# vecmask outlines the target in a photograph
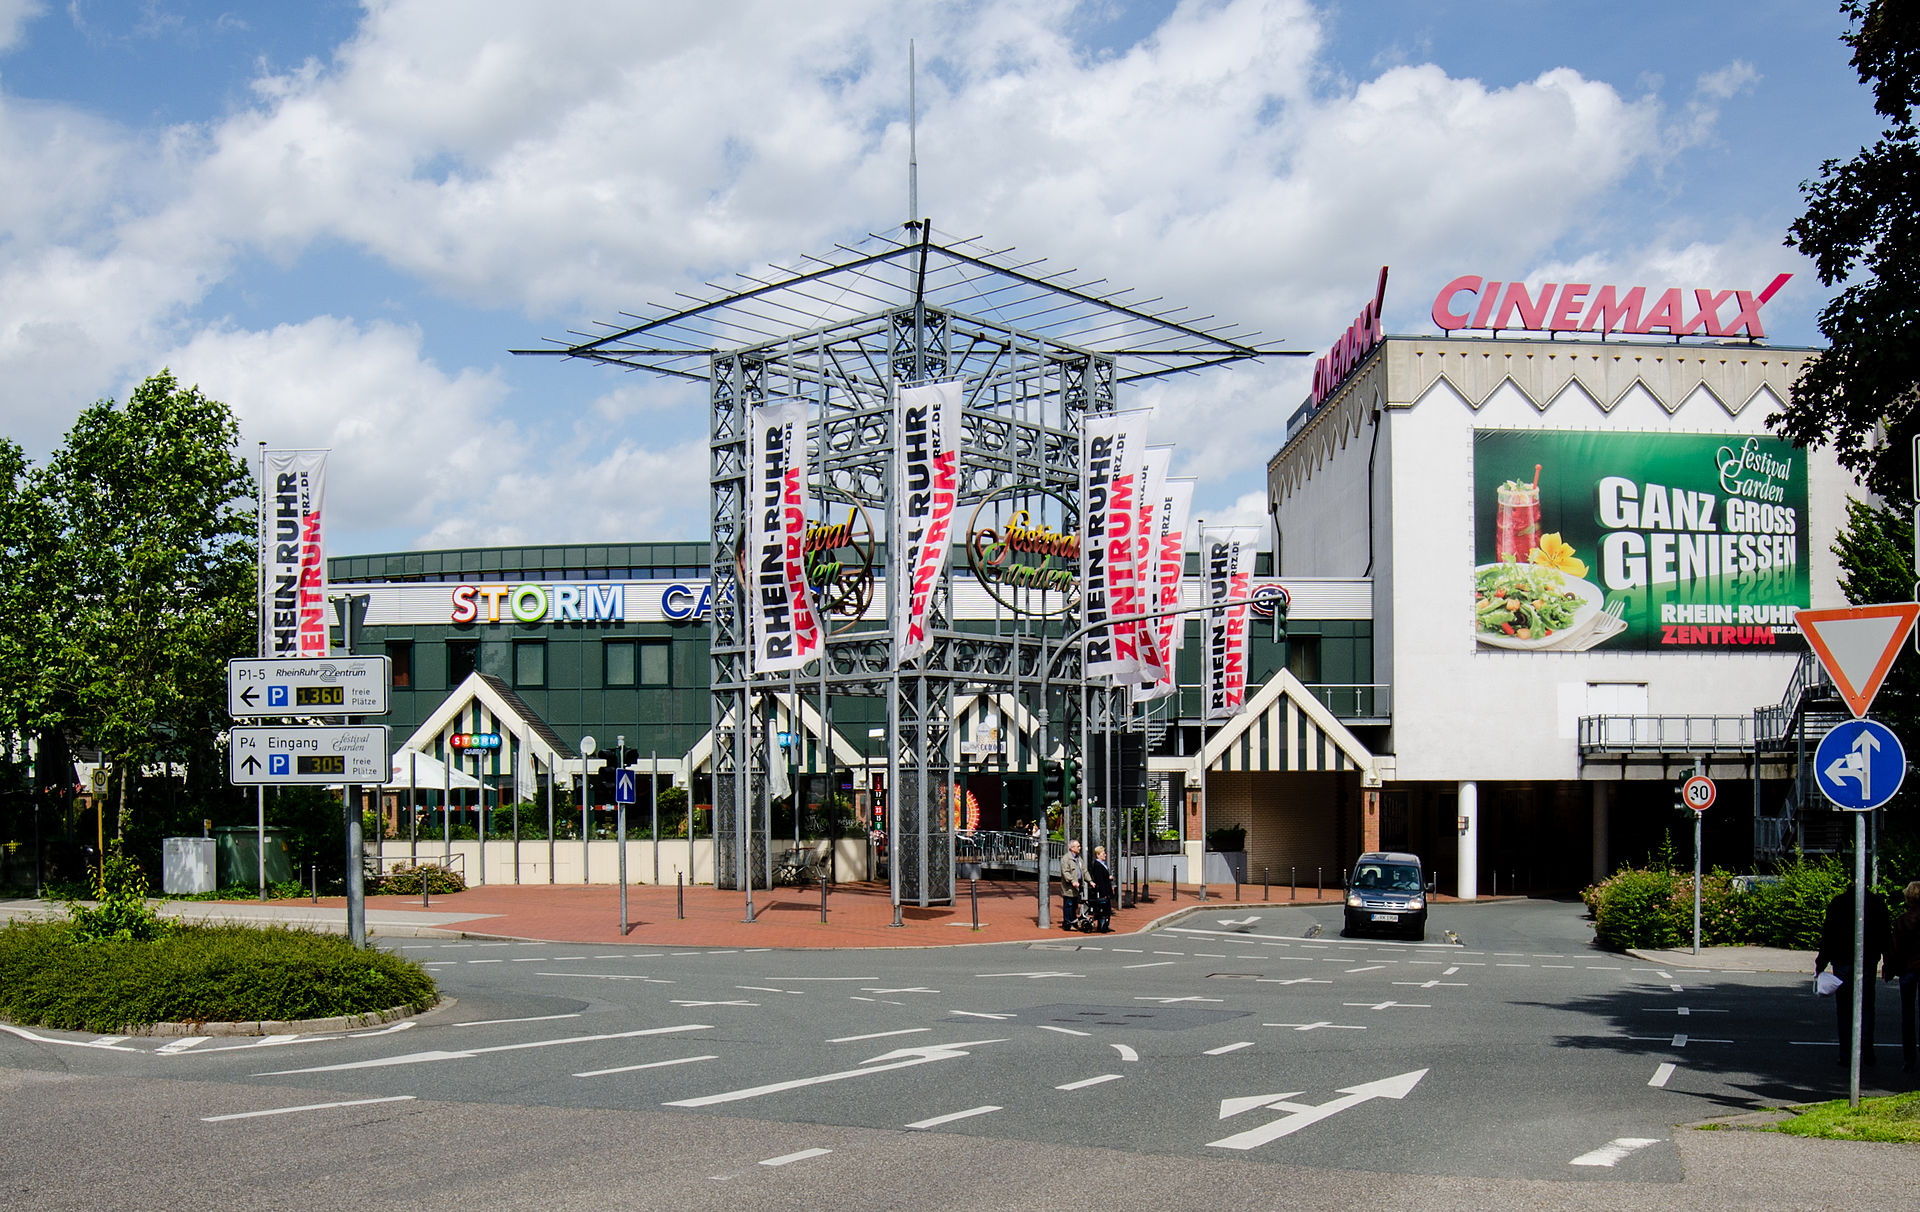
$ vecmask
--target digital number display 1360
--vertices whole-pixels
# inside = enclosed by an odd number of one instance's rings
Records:
[[[344,688],[338,685],[322,686],[303,686],[295,686],[294,705],[298,707],[321,706],[344,706]]]

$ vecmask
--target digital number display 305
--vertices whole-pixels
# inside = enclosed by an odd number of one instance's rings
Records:
[[[297,755],[296,760],[297,774],[344,774],[346,769],[346,758],[342,755]]]

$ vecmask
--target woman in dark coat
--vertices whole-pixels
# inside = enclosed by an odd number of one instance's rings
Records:
[[[1903,892],[1904,912],[1892,922],[1890,945],[1883,966],[1883,979],[1899,981],[1901,1012],[1903,1070],[1908,1073],[1916,1072],[1916,998],[1920,991],[1920,880],[1907,884]]]

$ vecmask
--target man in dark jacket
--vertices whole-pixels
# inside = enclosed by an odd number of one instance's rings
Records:
[[[1920,992],[1920,880],[1907,884],[1903,892],[1904,911],[1892,924],[1890,946],[1883,965],[1883,978],[1899,981],[1901,1012],[1903,1069],[1908,1073],[1916,1072],[1916,994]]]
[[[1839,1065],[1846,1065],[1851,1038],[1854,961],[1855,895],[1849,888],[1834,897],[1828,905],[1823,925],[1821,947],[1815,959],[1816,976],[1830,965],[1841,983],[1834,993],[1840,1049]],[[1874,1066],[1875,985],[1872,972],[1887,950],[1890,931],[1886,906],[1871,892],[1865,899],[1865,951],[1863,969],[1866,978],[1862,986],[1861,1057],[1864,1068]]]

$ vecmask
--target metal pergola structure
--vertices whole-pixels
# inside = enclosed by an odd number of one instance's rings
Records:
[[[1081,422],[1086,415],[1112,411],[1123,384],[1295,351],[1262,346],[1233,326],[1109,286],[1104,280],[967,239],[946,241],[923,220],[788,266],[774,265],[673,305],[656,305],[567,343],[513,353],[576,358],[706,383],[710,403],[711,658],[716,883],[738,889],[770,881],[769,737],[757,722],[768,695],[796,690],[795,677],[752,670],[736,553],[747,537],[749,411],[768,400],[803,399],[811,405],[808,440],[816,501],[844,502],[870,511],[876,536],[892,514],[897,389],[953,379],[965,384],[957,517],[998,492],[1035,487],[1069,503],[1070,524],[1082,491]],[[949,735],[954,696],[982,688],[1022,695],[1054,656],[1048,641],[1078,625],[1077,615],[997,618],[990,632],[955,627],[951,562],[931,601],[932,649],[910,665],[895,660],[885,619],[852,624],[831,634],[819,672],[804,677],[820,694],[823,719],[830,695],[876,697],[888,703],[888,814],[895,899],[928,904],[953,897],[953,745]],[[1104,730],[1125,716],[1112,690],[1085,682],[1077,653],[1058,653],[1052,685],[1062,691],[1063,750],[1077,756],[1091,725]],[[896,561],[885,560],[885,602],[892,603]]]

